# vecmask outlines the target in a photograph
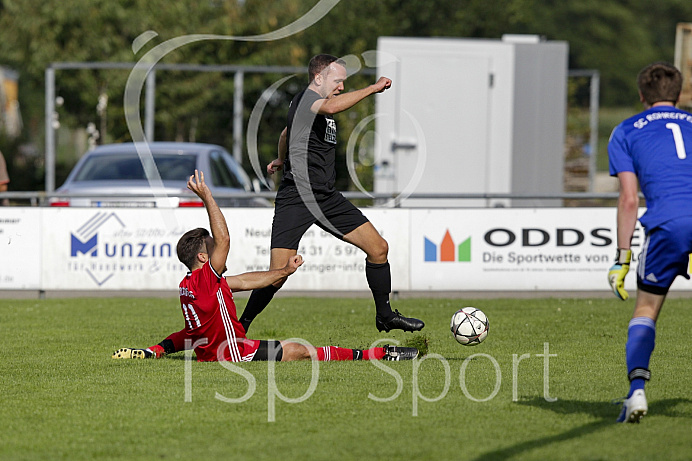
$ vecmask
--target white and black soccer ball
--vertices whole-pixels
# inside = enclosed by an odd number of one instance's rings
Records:
[[[464,307],[456,312],[452,317],[450,326],[453,335],[457,342],[463,345],[470,346],[474,346],[479,344],[484,341],[488,334],[489,326],[489,322],[487,317],[481,310],[474,307]]]

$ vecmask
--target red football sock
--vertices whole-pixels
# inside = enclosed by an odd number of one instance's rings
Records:
[[[164,348],[160,345],[154,345],[156,346],[149,347],[148,350],[155,354],[155,358],[159,358],[165,354],[165,352]]]
[[[328,346],[324,347],[318,347],[317,350],[318,361],[349,361],[354,359],[354,350],[352,349],[342,348],[334,346]]]
[[[380,360],[384,357],[385,353],[384,348],[382,347],[376,347],[371,349],[365,350],[363,350],[363,360],[369,360],[371,359],[376,360]]]
[[[350,349],[331,346],[317,348],[318,361],[339,361],[364,360],[380,360],[384,357],[385,353],[383,346],[365,350]]]

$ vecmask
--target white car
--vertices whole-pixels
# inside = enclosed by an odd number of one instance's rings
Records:
[[[221,207],[268,207],[272,204],[264,198],[247,196],[254,188],[251,180],[237,162],[223,147],[213,144],[169,142],[153,142],[148,144],[153,160],[153,166],[147,160],[148,156],[140,157],[136,144],[129,143],[102,145],[86,153],[75,166],[62,186],[55,191],[56,195],[51,201],[51,206],[102,207],[113,206],[144,207],[170,207],[203,206],[202,202],[186,186],[188,178],[197,170],[204,172],[206,182]],[[145,174],[144,164],[148,165],[149,175]],[[224,197],[224,194],[236,194],[236,197]],[[61,197],[61,193],[70,194]]]

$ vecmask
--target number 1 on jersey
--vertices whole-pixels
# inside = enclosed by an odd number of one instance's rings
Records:
[[[665,127],[672,131],[676,149],[677,155],[679,159],[686,159],[686,154],[685,147],[682,135],[682,132],[679,125],[675,123],[667,123]]]

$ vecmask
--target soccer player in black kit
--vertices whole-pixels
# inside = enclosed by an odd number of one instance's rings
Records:
[[[309,86],[292,99],[288,113],[287,125],[280,135],[278,146],[278,158],[266,166],[269,175],[283,169],[284,175],[276,197],[271,239],[271,269],[283,267],[297,251],[301,238],[313,223],[338,238],[356,246],[366,253],[366,277],[374,298],[376,309],[376,326],[378,330],[388,332],[393,329],[416,332],[425,326],[419,319],[405,317],[390,308],[391,275],[388,259],[388,245],[364,215],[335,189],[335,165],[336,123],[331,115],[347,110],[370,95],[382,92],[391,87],[391,80],[381,76],[377,82],[364,88],[341,94],[347,74],[345,62],[331,55],[321,54],[312,58],[308,66]],[[254,319],[268,304],[286,280],[283,279],[265,288],[253,290],[240,320],[246,332]]]

